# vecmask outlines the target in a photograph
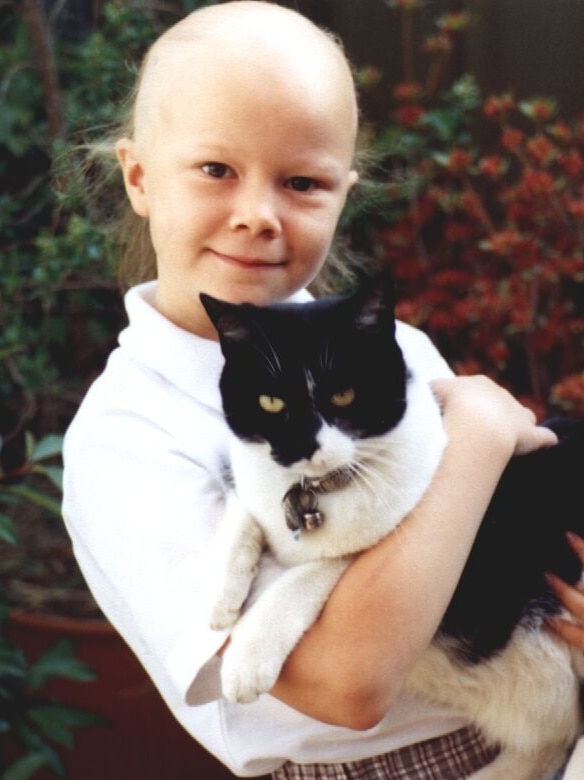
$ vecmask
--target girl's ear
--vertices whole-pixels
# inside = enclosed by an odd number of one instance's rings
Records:
[[[143,168],[136,154],[135,142],[128,138],[122,138],[116,144],[116,152],[123,175],[126,192],[133,209],[137,215],[144,217],[149,217],[148,204],[144,183],[144,175]]]

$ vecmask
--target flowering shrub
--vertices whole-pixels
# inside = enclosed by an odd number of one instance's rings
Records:
[[[394,87],[391,125],[375,137],[374,150],[385,162],[383,223],[373,226],[374,246],[379,263],[391,266],[398,285],[398,316],[427,331],[458,373],[486,372],[528,402],[541,415],[556,411],[584,414],[584,120],[561,121],[554,101],[545,97],[519,102],[511,92],[482,99],[474,79],[467,75],[439,92],[440,78],[456,37],[471,21],[467,14],[447,14],[438,20],[437,31],[422,45],[429,62],[425,82],[411,79]],[[419,3],[394,0],[389,3],[410,21]]]

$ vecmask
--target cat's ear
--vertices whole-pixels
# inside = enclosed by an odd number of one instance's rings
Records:
[[[360,330],[377,332],[389,324],[393,326],[395,322],[394,316],[395,298],[395,286],[394,281],[390,274],[385,272],[368,281],[355,297],[357,305],[355,324]]]
[[[222,344],[227,343],[234,343],[243,341],[250,337],[251,327],[244,314],[242,307],[215,298],[205,293],[200,293],[200,298],[201,302],[218,333]]]

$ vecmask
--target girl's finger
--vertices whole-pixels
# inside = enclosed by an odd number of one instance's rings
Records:
[[[573,550],[577,554],[584,567],[584,539],[578,535],[572,532],[568,532],[566,535],[568,542]]]
[[[584,651],[584,627],[580,626],[562,618],[549,618],[546,622],[549,628],[570,644]]]
[[[566,609],[578,620],[584,621],[584,593],[571,586],[552,573],[546,574],[546,580],[550,588],[553,592],[560,600]]]

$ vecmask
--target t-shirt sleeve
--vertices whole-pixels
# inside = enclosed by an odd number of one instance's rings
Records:
[[[200,573],[217,525],[224,511],[223,485],[205,469],[184,454],[170,435],[147,421],[126,416],[118,419],[106,417],[91,429],[81,423],[68,433],[65,446],[64,516],[81,569],[101,609],[139,658],[153,679],[162,681],[162,688],[173,687],[184,698],[189,690],[194,696],[193,682],[196,678],[203,691],[202,700],[219,697],[217,670],[210,664],[207,673],[198,674],[226,641],[226,632],[211,631],[208,620],[210,591]]]
[[[448,378],[454,376],[453,371],[429,338],[425,333],[404,322],[398,321],[396,325],[396,337],[409,368],[414,371],[420,380],[429,382],[435,379]]]

